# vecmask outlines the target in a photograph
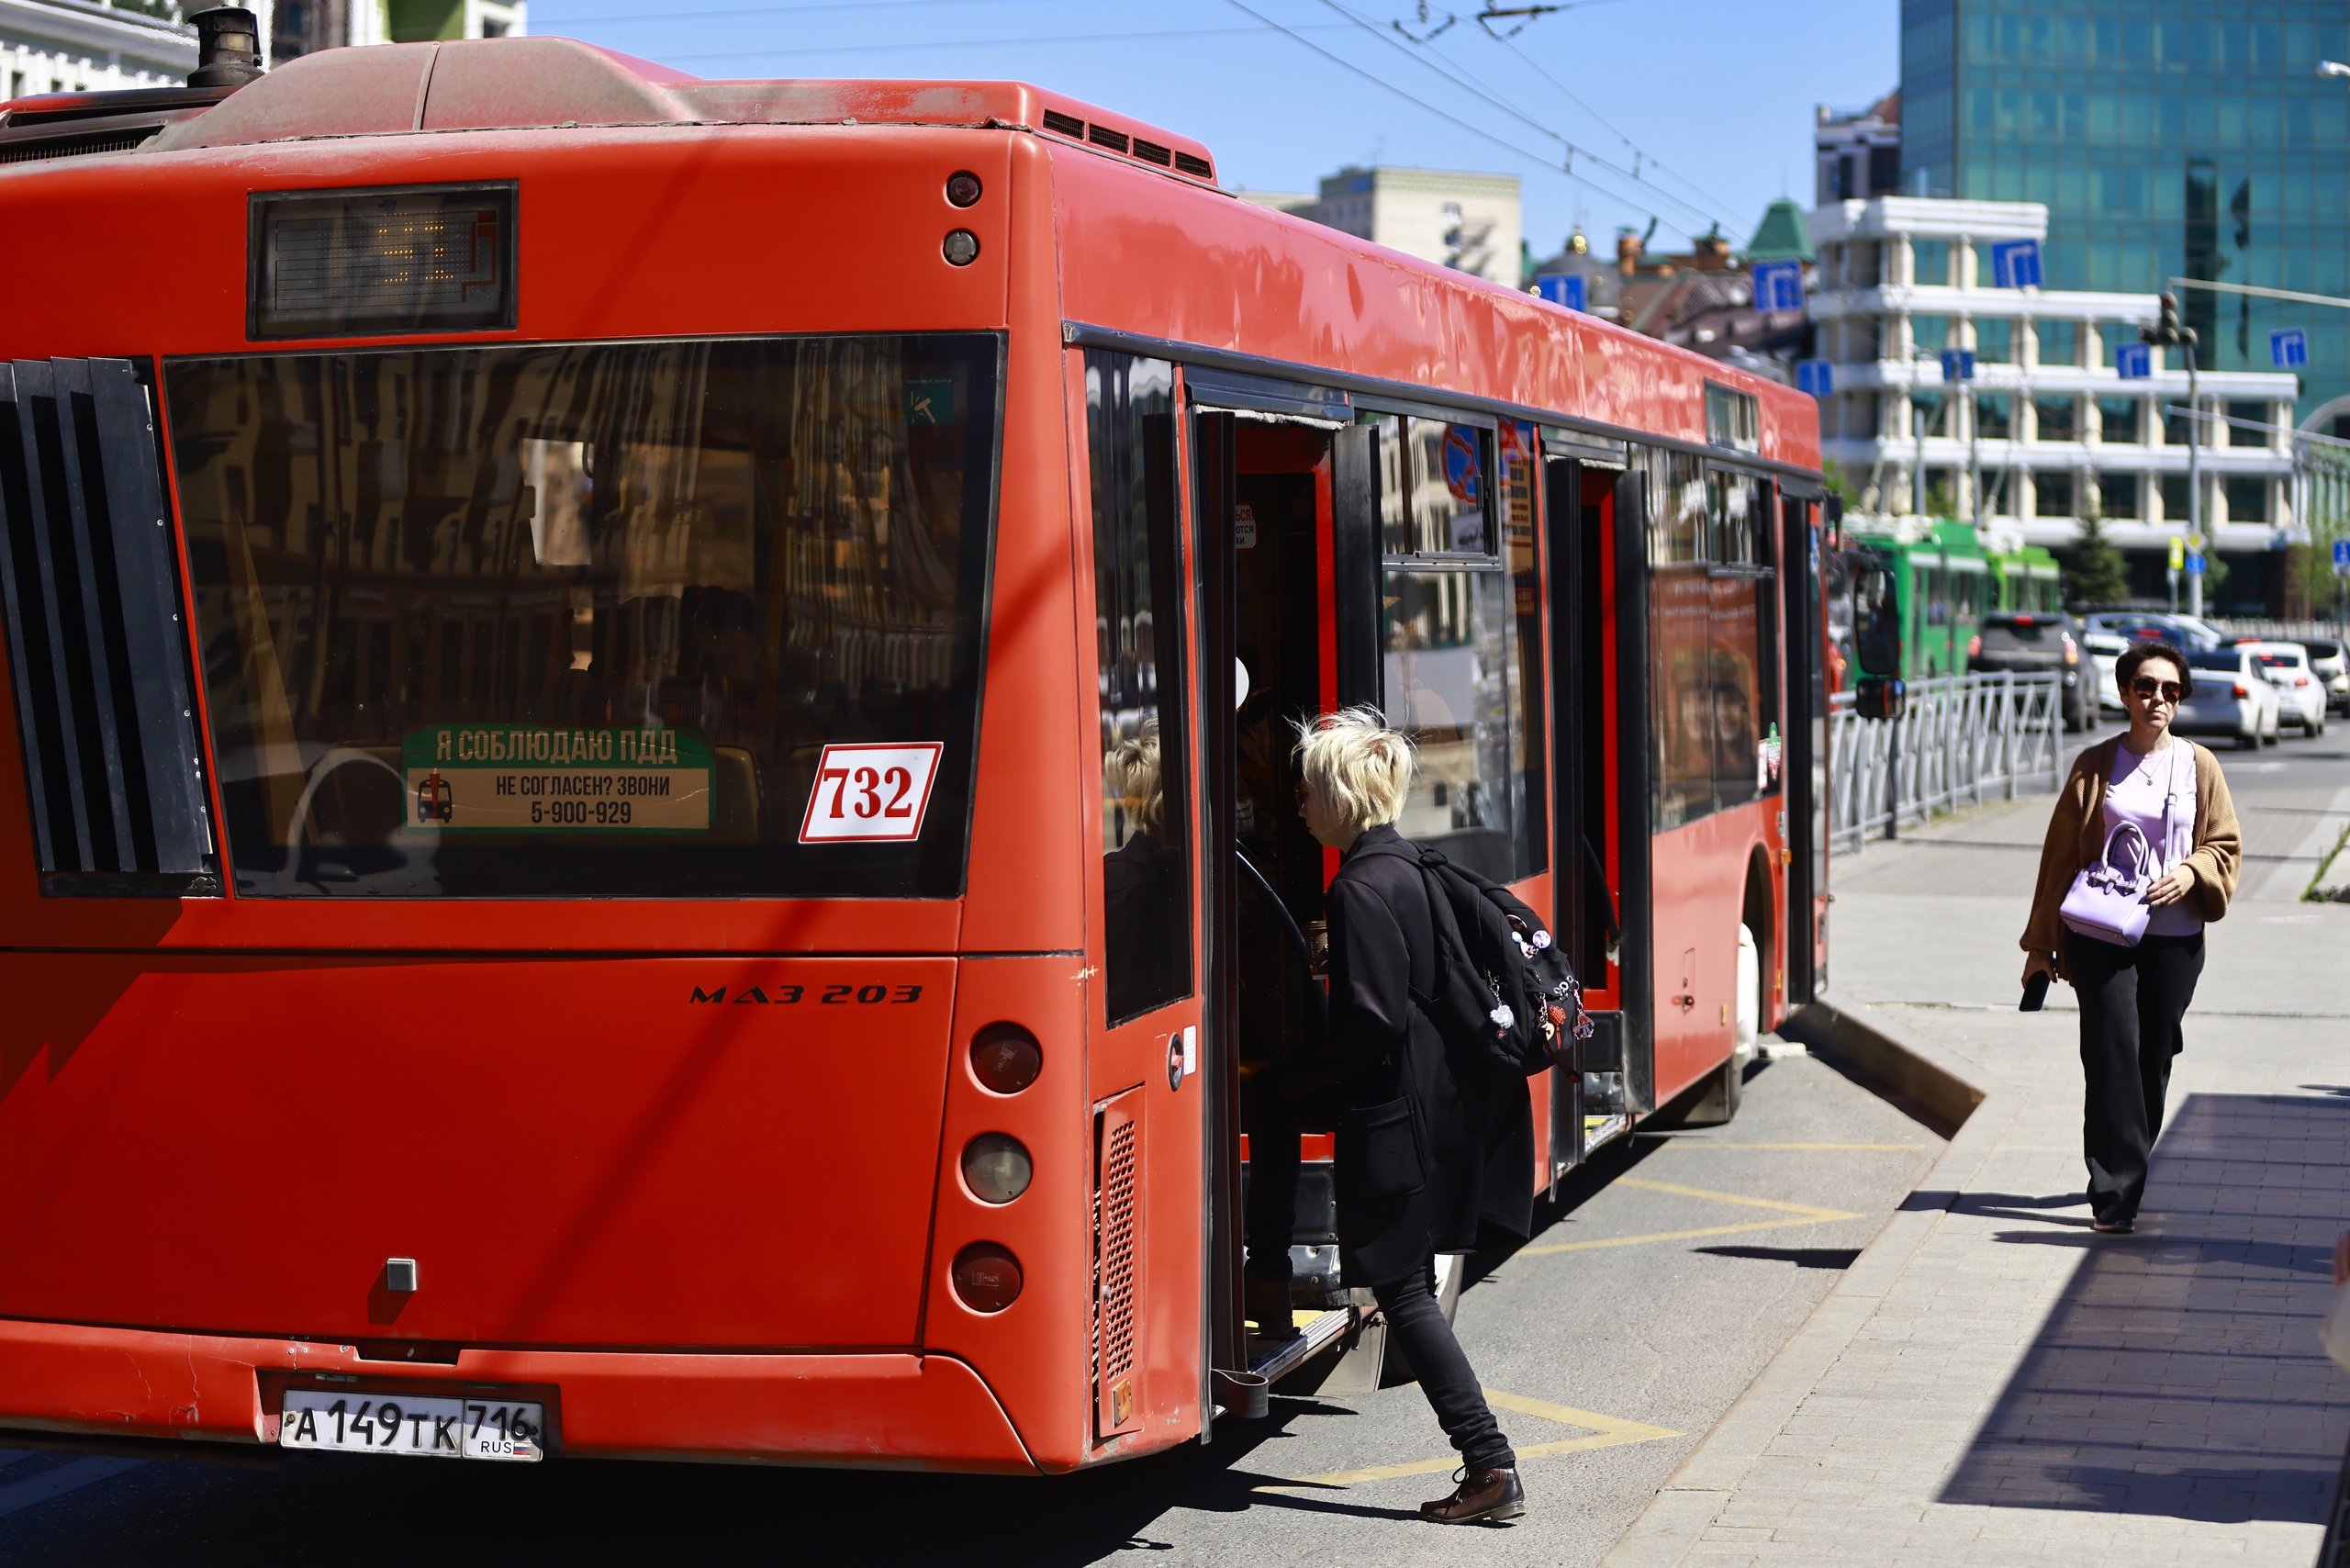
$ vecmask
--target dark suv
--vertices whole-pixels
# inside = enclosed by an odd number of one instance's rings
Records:
[[[2001,611],[1986,612],[1968,650],[1968,670],[1978,673],[2062,674],[2061,711],[2066,730],[2079,731],[2088,726],[2096,699],[2088,685],[2094,678],[2094,667],[2082,650],[2079,630],[2067,614],[2056,611]]]

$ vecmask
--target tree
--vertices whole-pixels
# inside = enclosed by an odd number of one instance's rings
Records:
[[[2103,533],[2101,520],[2094,516],[2082,520],[2082,535],[2074,548],[2068,577],[2068,599],[2076,604],[2090,607],[2120,604],[2130,596],[2130,583],[2122,554]]]

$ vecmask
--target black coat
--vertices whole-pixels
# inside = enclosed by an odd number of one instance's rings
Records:
[[[1415,863],[1393,856],[1357,853],[1371,842],[1402,842],[1393,826],[1368,829],[1350,847],[1326,897],[1329,940],[1329,1025],[1325,1044],[1300,1051],[1283,1064],[1290,1092],[1327,1084],[1352,1108],[1339,1122],[1334,1164],[1342,1271],[1349,1285],[1378,1285],[1406,1277],[1437,1252],[1472,1250],[1482,1219],[1523,1237],[1530,1226],[1534,1157],[1529,1101],[1522,1076],[1449,1051],[1414,994],[1432,996],[1437,980],[1435,940],[1426,882]]]

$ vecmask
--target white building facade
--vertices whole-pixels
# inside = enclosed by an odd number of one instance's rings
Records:
[[[2188,532],[2188,375],[2180,354],[2152,349],[2153,375],[2122,379],[2113,352],[2158,318],[2156,295],[1992,287],[1991,243],[2046,237],[2047,211],[2041,204],[1886,196],[1822,205],[1807,220],[1820,270],[1810,308],[1818,328],[1818,354],[1830,363],[1833,391],[1821,406],[1824,454],[1862,487],[1861,526],[1897,533],[1919,527],[1930,505],[1945,517],[1976,517],[1975,475],[1980,474],[1983,526],[2021,542],[2062,548],[2079,539],[2082,519],[2100,518],[2107,539],[2126,549],[2164,550]],[[2200,374],[2202,523],[2209,548],[2234,553],[2268,551],[2296,536],[2291,437],[2298,379],[2290,374],[2231,372]],[[1976,374],[1970,387],[1944,382],[1941,356],[1944,347],[1974,350]]]
[[[99,91],[179,85],[196,62],[194,29],[135,7],[95,3],[51,4],[38,0],[0,0],[0,84],[7,99],[56,92]]]
[[[168,6],[134,5],[126,0],[0,0],[0,96],[9,99],[58,92],[104,91],[179,85],[196,64],[196,44],[193,28],[162,14]],[[323,48],[385,43],[406,38],[470,38],[520,35],[527,31],[526,0],[242,0],[258,19],[265,66]],[[185,14],[204,8],[210,0],[190,0],[177,8]]]

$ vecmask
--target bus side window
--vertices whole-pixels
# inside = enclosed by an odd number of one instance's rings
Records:
[[[1189,854],[1182,714],[1181,585],[1171,367],[1163,362],[1091,350],[1086,360],[1102,746],[1105,1002],[1107,1021],[1113,1025],[1191,993]]]
[[[1457,862],[1498,882],[1516,880],[1537,854],[1526,834],[1526,817],[1544,803],[1528,795],[1526,687],[1519,663],[1516,586],[1492,524],[1495,436],[1482,427],[1413,417],[1371,415],[1377,428],[1384,556],[1382,578],[1382,677],[1387,722],[1413,737],[1419,757],[1414,783],[1397,827],[1406,837],[1438,848]],[[1522,492],[1527,485],[1522,436],[1510,477]]]

